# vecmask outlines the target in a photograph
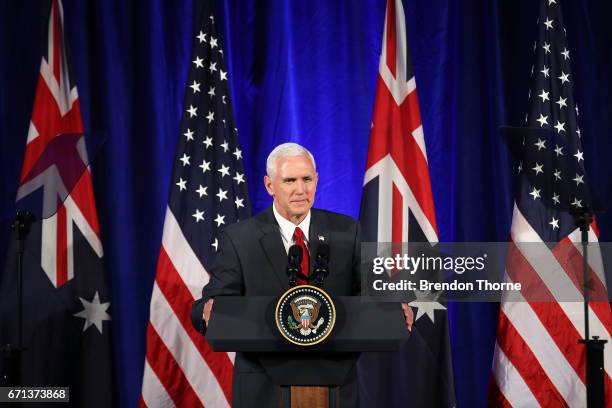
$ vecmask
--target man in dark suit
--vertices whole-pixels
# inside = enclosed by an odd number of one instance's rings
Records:
[[[312,209],[318,178],[314,158],[308,150],[294,143],[286,143],[276,147],[268,157],[264,182],[267,191],[273,198],[273,205],[259,215],[229,226],[220,235],[218,256],[208,284],[203,289],[202,299],[195,302],[192,309],[192,320],[196,328],[204,334],[216,296],[241,295],[253,296],[280,295],[290,287],[286,274],[287,253],[290,246],[303,243],[310,254],[316,253],[316,247],[322,241],[330,246],[330,275],[325,281],[325,290],[333,296],[358,295],[360,290],[360,246],[359,225],[354,219],[337,213]],[[278,390],[265,373],[255,354],[237,353],[233,375],[232,396],[234,407],[278,407]],[[346,407],[358,406],[358,390],[354,371],[346,383],[340,390],[341,406]],[[303,272],[313,267],[312,263],[307,267],[307,257],[304,257]],[[411,316],[407,323],[412,324],[412,311],[406,306],[403,310]]]

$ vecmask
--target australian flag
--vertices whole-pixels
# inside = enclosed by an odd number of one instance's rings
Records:
[[[110,332],[111,310],[105,276],[102,265],[103,250],[77,90],[70,73],[67,48],[64,36],[63,7],[60,0],[54,0],[50,6],[45,51],[41,63],[17,196],[17,208],[33,213],[36,219],[23,243],[9,249],[8,261],[0,279],[0,344],[4,349],[1,371],[3,385],[46,386],[69,387],[70,405],[76,407],[113,406],[111,371]],[[23,250],[23,266],[20,286],[17,249],[19,245]],[[20,346],[25,348],[21,363],[8,351]],[[22,320],[19,313],[21,303],[23,307]]]
[[[364,242],[392,243],[399,247],[408,242],[421,242],[438,243],[438,237],[434,204],[430,181],[425,142],[414,78],[409,54],[404,7],[401,0],[388,0],[383,37],[367,165],[364,181],[361,211],[362,238]],[[455,406],[454,383],[451,365],[447,310],[445,306],[437,301],[439,294],[416,291],[408,297],[415,300],[409,303],[416,312],[415,323],[410,341],[397,353],[364,353],[359,361],[361,402],[363,406],[451,407]]]

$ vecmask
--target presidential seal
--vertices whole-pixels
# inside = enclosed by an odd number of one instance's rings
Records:
[[[292,343],[301,346],[309,346],[317,344],[325,340],[331,333],[335,324],[336,314],[333,302],[327,293],[320,288],[308,285],[301,285],[290,288],[280,297],[275,310],[275,319],[278,329],[283,337]]]

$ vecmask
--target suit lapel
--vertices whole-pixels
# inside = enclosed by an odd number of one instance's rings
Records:
[[[262,235],[260,239],[260,243],[272,270],[272,274],[275,275],[282,288],[288,288],[288,278],[286,275],[287,257],[280,233],[278,224],[277,224],[272,211],[272,207],[269,207],[266,211],[261,214],[260,223]]]
[[[260,244],[273,272],[282,288],[288,288],[288,278],[286,274],[287,258],[286,251],[283,244],[278,225],[273,214],[272,207],[269,208],[258,216],[262,235],[260,239]],[[317,253],[318,246],[320,242],[325,241],[329,244],[329,232],[327,231],[320,213],[316,210],[312,208],[308,239],[310,259],[310,263],[309,272],[312,273],[314,269],[315,259],[313,258]]]
[[[308,238],[309,242],[310,264],[309,270],[312,275],[315,263],[315,257],[318,251],[318,247],[321,242],[327,242],[328,244],[329,234],[325,226],[320,213],[314,209],[311,209],[311,220],[309,230],[309,236]]]

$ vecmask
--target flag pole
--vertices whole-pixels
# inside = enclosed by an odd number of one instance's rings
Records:
[[[604,371],[604,348],[607,340],[601,339],[597,336],[590,337],[589,328],[589,292],[591,285],[589,277],[588,250],[589,239],[588,234],[591,224],[593,220],[593,216],[589,208],[585,206],[572,211],[577,225],[580,229],[581,233],[581,241],[583,252],[583,288],[584,310],[584,339],[579,339],[578,342],[584,344],[586,348],[586,374],[587,408],[601,408],[605,407]]]
[[[3,345],[1,349],[5,355],[4,357],[7,362],[1,380],[3,385],[22,385],[22,356],[25,349],[23,346],[23,265],[25,246],[25,240],[30,231],[31,224],[36,220],[35,216],[29,212],[17,212],[14,222],[11,227],[15,232],[15,238],[17,242],[17,267],[18,305],[18,336],[16,345],[9,344]]]

